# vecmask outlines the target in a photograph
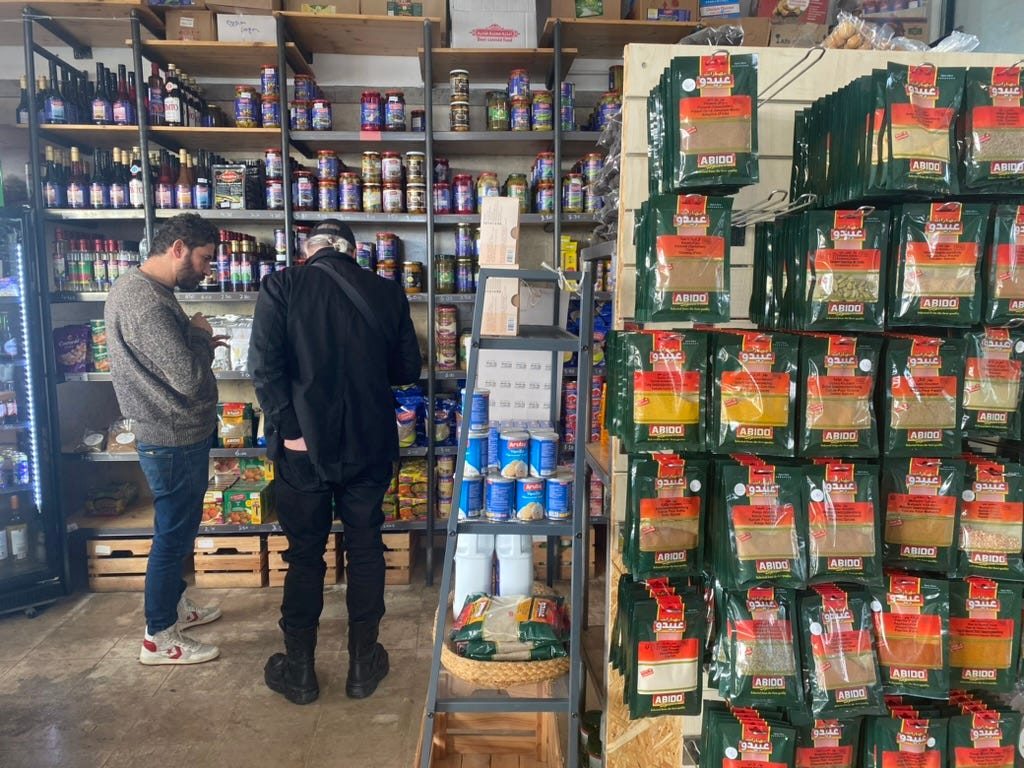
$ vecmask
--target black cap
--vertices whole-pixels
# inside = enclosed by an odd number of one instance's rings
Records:
[[[315,225],[311,231],[309,236],[322,235],[330,235],[340,237],[348,242],[354,251],[355,247],[355,240],[354,235],[350,227],[339,219],[329,218],[322,221]]]

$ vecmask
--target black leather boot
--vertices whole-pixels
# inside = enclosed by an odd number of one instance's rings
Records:
[[[314,667],[315,651],[317,640],[317,627],[298,629],[287,627],[281,619],[279,623],[284,635],[286,654],[276,653],[271,656],[265,666],[265,682],[270,689],[283,695],[291,702],[302,705],[311,703],[319,697],[319,689]]]
[[[389,663],[388,654],[381,644],[377,642],[379,626],[377,621],[350,622],[348,643],[349,655],[349,670],[346,682],[346,694],[351,698],[360,699],[368,697],[373,694],[379,684],[389,672]]]

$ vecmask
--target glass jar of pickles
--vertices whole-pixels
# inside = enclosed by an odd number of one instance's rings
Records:
[[[410,184],[426,184],[425,171],[425,153],[417,151],[406,152],[406,170],[407,182]]]
[[[363,182],[375,182],[380,183],[382,174],[382,164],[381,153],[374,151],[366,151],[362,153],[361,164],[361,174]]]
[[[382,185],[378,182],[365,182],[362,188],[362,211],[366,213],[378,213],[383,212],[382,191]]]
[[[425,184],[409,184],[406,189],[406,209],[409,214],[426,214],[427,199],[426,188]]]
[[[582,174],[569,173],[563,178],[562,189],[562,211],[565,213],[582,213],[584,208],[584,182]]]
[[[399,183],[402,181],[403,169],[401,155],[397,152],[385,152],[381,154],[381,176],[384,184],[393,183]]]
[[[513,131],[531,131],[531,103],[529,97],[515,97],[511,99],[510,114],[510,126]]]
[[[519,207],[520,213],[529,213],[530,201],[530,193],[528,180],[526,174],[510,174],[505,183],[505,196],[519,200]]]
[[[548,91],[538,91],[533,94],[531,110],[531,125],[533,131],[549,131],[553,130],[553,103],[552,94]]]
[[[358,174],[347,172],[339,175],[338,196],[338,206],[340,211],[351,212],[360,211],[364,201],[363,197],[364,193]],[[377,193],[379,198],[380,191],[378,186]]]
[[[487,110],[487,131],[507,131],[510,129],[509,118],[509,98],[506,91],[496,91],[488,91],[486,98]]]
[[[437,254],[435,257],[435,288],[438,293],[453,293],[455,290],[455,256],[451,254]]]
[[[501,193],[501,189],[497,174],[490,172],[482,172],[478,178],[476,187],[477,203],[478,210],[484,198],[491,197],[498,197]]]
[[[248,85],[237,85],[235,89],[235,126],[239,128],[256,128],[258,124],[261,100],[256,88]]]
[[[382,191],[382,196],[383,212],[388,213],[400,213],[404,212],[405,206],[405,191],[401,183],[393,183],[385,182]]]

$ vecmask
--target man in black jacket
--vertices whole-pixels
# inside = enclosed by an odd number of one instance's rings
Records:
[[[379,624],[385,612],[382,499],[391,481],[399,453],[392,387],[417,381],[423,362],[402,285],[361,269],[354,260],[355,241],[350,227],[334,218],[315,226],[305,246],[306,264],[267,277],[262,284],[254,313],[248,364],[264,415],[268,452],[277,467],[276,497],[280,523],[290,545],[284,557],[288,564],[279,624],[284,634],[286,653],[271,656],[265,668],[266,685],[298,704],[309,703],[319,697],[314,664],[318,622],[323,607],[324,551],[336,509],[344,527],[347,590],[349,669],[345,692],[355,699],[371,695],[388,671],[388,654],[377,641]]]

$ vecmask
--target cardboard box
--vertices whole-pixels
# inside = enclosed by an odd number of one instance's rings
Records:
[[[196,10],[168,10],[165,15],[166,35],[166,40],[199,41],[217,41],[215,15],[212,11]]]
[[[549,18],[557,18],[572,19],[576,18],[609,19],[617,20],[623,18],[624,4],[622,0],[605,0],[582,2],[575,0],[550,0],[550,7],[545,3],[538,3],[541,25]],[[625,4],[628,10],[628,0]]]
[[[205,0],[149,0],[148,5],[152,7],[169,9],[174,8],[186,8],[196,10],[207,8]]]
[[[764,18],[768,18],[775,22],[785,22],[803,24],[828,25],[830,12],[830,0],[760,0],[757,15]]]
[[[271,43],[276,43],[276,22],[273,16],[267,16],[244,14],[217,14],[217,32],[218,40],[222,42]]]
[[[815,24],[798,24],[770,22],[770,43],[772,47],[809,48],[822,42],[828,34],[828,26]]]
[[[507,267],[518,267],[519,221],[519,202],[516,198],[502,197],[488,197],[481,202],[481,222],[478,261],[480,265]]]
[[[740,18],[740,2],[737,0],[700,0],[699,14],[702,19],[711,18]]]
[[[223,492],[223,509],[222,516],[225,523],[230,524],[262,524],[268,521],[273,509],[273,482],[257,483],[244,483],[240,481],[229,489]]]
[[[290,12],[320,14],[324,15],[339,14],[359,14],[359,0],[335,0],[325,3],[311,3],[304,0],[283,0],[283,10]]]
[[[537,3],[522,0],[451,0],[451,48],[508,48],[517,49],[537,47]]]
[[[281,0],[223,0],[223,2],[209,1],[206,6],[210,10],[220,13],[233,14],[269,15],[274,11],[281,9]]]
[[[441,20],[442,39],[447,32],[448,18],[446,0],[415,0],[410,2],[391,0],[359,0],[359,13],[367,15],[411,16],[437,18]]]
[[[699,0],[635,0],[628,14],[628,18],[643,21],[669,21],[692,22],[697,20],[699,15]]]
[[[485,290],[481,332],[485,336],[517,336],[519,328],[519,311],[520,303],[518,278],[493,278],[487,280]]]
[[[224,490],[216,487],[211,487],[205,492],[203,502],[202,525],[220,525],[225,524],[223,513],[223,500]]]

